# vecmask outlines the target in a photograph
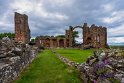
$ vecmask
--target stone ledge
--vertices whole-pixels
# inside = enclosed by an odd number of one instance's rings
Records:
[[[68,58],[63,57],[65,56],[57,55],[58,58],[66,64],[71,67],[73,67],[77,69],[78,69],[79,63],[77,63],[68,59]]]
[[[10,83],[18,77],[23,70],[25,68],[37,57],[38,49],[38,48],[34,46],[30,46],[25,44],[15,43],[13,41],[9,40],[10,41],[6,40],[1,40],[0,45],[0,49],[1,47],[0,52],[0,83]]]
[[[9,83],[14,80],[19,76],[23,69],[27,67],[37,56],[37,51],[32,50],[27,53],[25,53],[21,56],[11,57],[7,59],[11,61],[10,63],[4,63],[4,62],[0,64],[0,83]]]

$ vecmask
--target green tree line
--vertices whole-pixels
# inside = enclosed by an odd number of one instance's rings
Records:
[[[0,39],[2,39],[2,38],[7,36],[11,39],[12,39],[16,36],[14,35],[16,34],[12,33],[8,32],[10,33],[0,33]]]

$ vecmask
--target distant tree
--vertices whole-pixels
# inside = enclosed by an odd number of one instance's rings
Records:
[[[12,33],[8,32],[10,33],[0,33],[0,39],[2,39],[2,38],[7,36],[11,39],[12,39],[16,36],[14,35],[16,34]]]
[[[58,35],[55,37],[60,38],[65,38],[65,35]]]
[[[6,33],[6,37],[7,36],[11,39],[12,39],[16,36],[14,35],[16,34],[12,33],[8,32],[10,33]]]
[[[76,43],[75,37],[76,38],[77,38],[79,37],[78,32],[78,31],[73,31],[73,36],[72,34],[73,38],[73,45],[77,44]]]
[[[29,43],[29,45],[35,45],[36,44],[35,39],[36,38],[32,38]]]
[[[34,38],[30,40],[32,41],[30,42],[35,42],[35,38]]]

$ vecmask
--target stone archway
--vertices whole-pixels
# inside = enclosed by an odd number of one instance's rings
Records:
[[[107,48],[108,47],[107,42],[107,29],[105,27],[99,26],[95,26],[95,24],[91,25],[90,27],[86,25],[88,24],[86,23],[85,22],[83,26],[74,26],[76,27],[70,26],[68,31],[67,29],[66,32],[66,38],[70,39],[69,40],[69,47],[73,47],[74,46],[72,40],[73,42],[73,33],[74,29],[79,28],[83,29],[82,30],[82,34],[83,38],[82,37],[83,42],[82,47],[85,48],[89,48],[93,47],[94,48],[99,48],[97,47],[102,48]]]
[[[69,41],[70,40],[66,39],[66,47],[69,47]]]
[[[59,47],[64,47],[64,41],[65,40],[61,39],[59,41]]]
[[[73,38],[73,31],[77,28],[81,28],[82,30],[82,36],[83,34],[83,27],[81,26],[74,26],[76,27],[69,26],[69,30],[66,31],[66,36],[69,40],[69,47],[74,47]],[[82,40],[83,40],[83,39],[82,38]]]
[[[50,38],[46,38],[44,43],[46,44],[44,46],[48,48],[50,47]]]
[[[75,33],[76,30],[78,32],[78,38],[75,38],[75,36],[73,36],[73,47],[76,47],[79,48],[82,47],[82,44],[83,44],[83,27],[82,26],[75,26],[75,27],[73,27],[73,32]],[[78,42],[78,43],[76,43],[76,39],[80,39],[80,43]],[[80,33],[80,36],[79,33]],[[78,30],[78,31],[77,30]]]
[[[53,40],[53,47],[56,48],[57,46],[57,39],[53,39],[52,42]]]

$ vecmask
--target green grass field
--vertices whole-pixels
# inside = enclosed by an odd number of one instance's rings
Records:
[[[45,50],[39,54],[38,58],[34,60],[32,64],[26,69],[24,70],[26,71],[22,72],[21,76],[14,82],[12,83],[81,83],[81,81],[79,77],[79,73],[75,70],[71,68],[70,68],[62,62],[49,50]],[[89,51],[83,51],[86,53],[82,53],[81,50],[63,50],[63,54],[67,54],[70,55],[75,56],[75,59],[77,56],[77,59],[74,60],[80,60],[79,62],[81,61],[78,56],[79,56],[82,58],[84,57],[81,57],[83,55],[85,57],[84,61],[88,55],[92,53],[88,53],[92,51],[87,52]],[[62,50],[56,50],[61,53],[62,53]],[[71,52],[72,51],[74,52]]]
[[[85,50],[73,49],[56,49],[55,51],[63,56],[67,57],[68,58],[73,61],[80,63],[81,63],[87,60],[87,58],[93,54],[94,49]]]
[[[117,49],[124,49],[124,45],[110,45],[110,48]]]

